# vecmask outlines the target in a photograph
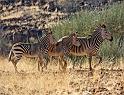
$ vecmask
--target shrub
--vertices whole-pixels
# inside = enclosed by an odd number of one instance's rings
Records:
[[[122,51],[124,47],[118,50],[118,44],[121,33],[124,31],[124,2],[120,3],[122,4],[115,3],[114,5],[110,5],[105,7],[101,10],[87,11],[89,10],[82,11],[77,13],[72,16],[71,16],[67,19],[62,21],[54,26],[53,27],[54,34],[58,40],[60,38],[63,36],[67,35],[71,32],[74,31],[78,31],[78,33],[82,36],[86,36],[90,34],[95,28],[97,25],[105,23],[107,25],[108,29],[112,34],[114,38],[114,41],[111,43],[110,43],[106,41],[103,44],[100,49],[100,55],[101,55],[105,58],[117,58],[123,55],[124,55],[124,52]]]

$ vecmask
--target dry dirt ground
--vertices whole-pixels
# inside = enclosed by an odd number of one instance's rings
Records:
[[[58,68],[56,65],[55,67],[52,63],[48,68],[48,70],[46,70],[43,72],[42,73],[37,71],[37,64],[32,64],[37,62],[35,61],[33,61],[33,62],[29,60],[24,61],[20,61],[18,65],[18,69],[20,73],[21,74],[15,74],[14,71],[13,65],[10,63],[8,63],[7,59],[2,59],[1,57],[0,64],[0,95],[124,95],[124,68],[123,70],[124,65],[123,63],[120,65],[115,66],[116,68],[113,68],[113,70],[109,70],[109,68],[111,65],[104,64],[104,68],[106,67],[106,69],[97,69],[94,71],[93,76],[89,76],[89,74],[88,69],[83,68],[82,70],[77,69],[75,70],[68,70],[65,72],[64,73],[54,68]],[[118,67],[116,66],[121,66],[121,68],[117,68]],[[87,67],[87,66],[88,65],[84,66]]]

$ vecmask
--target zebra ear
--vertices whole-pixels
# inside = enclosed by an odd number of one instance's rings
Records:
[[[89,38],[93,36],[92,35],[88,35]]]
[[[49,30],[49,34],[52,34],[52,31],[50,27]]]
[[[52,31],[50,31],[49,34],[52,34]]]
[[[72,43],[74,45],[79,47],[80,46],[80,42],[78,41],[76,36],[73,36]]]
[[[100,25],[102,28],[106,28],[106,26],[107,25],[104,24]]]

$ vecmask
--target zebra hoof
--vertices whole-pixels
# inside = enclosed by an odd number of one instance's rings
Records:
[[[88,74],[88,76],[93,76],[94,70],[95,69],[90,68],[90,70]]]
[[[101,63],[98,63],[94,65],[94,68],[98,67],[100,64]]]
[[[88,76],[93,76],[93,72],[91,70],[88,74]]]

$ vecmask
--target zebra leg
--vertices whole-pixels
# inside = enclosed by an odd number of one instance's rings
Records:
[[[12,59],[11,61],[14,66],[15,72],[16,73],[18,73],[17,66],[17,64],[19,60],[16,60]]]
[[[64,56],[60,56],[61,62],[60,63],[62,64],[60,64],[62,68],[63,71],[66,71],[67,65],[67,63],[65,59],[64,60]],[[64,61],[64,65],[63,63]]]
[[[74,56],[73,58],[72,56],[73,60],[72,58],[73,62],[73,69],[75,69],[77,59],[75,58],[78,58]]]
[[[59,60],[59,70],[62,70],[63,69],[63,65],[62,60],[59,56],[58,62]]]
[[[50,56],[46,55],[45,60],[46,58],[46,63],[44,65],[45,69],[47,70],[48,63],[50,62],[51,64]]]
[[[102,63],[102,57],[98,55],[97,57],[99,58],[99,64]]]
[[[44,66],[47,71],[47,65],[48,67],[49,60],[47,59],[45,64],[44,62]]]
[[[40,71],[40,60],[38,58],[38,71]]]
[[[43,71],[43,64],[41,60],[39,58],[38,63],[38,71],[40,71],[40,66],[41,68],[42,73]]]
[[[89,67],[90,71],[92,71],[92,67],[91,64],[92,60],[92,56],[89,56]]]
[[[94,69],[95,68],[101,63],[102,63],[102,57],[98,55],[95,57],[99,58],[99,60],[98,64],[94,65]]]
[[[62,59],[64,63],[63,68],[64,71],[66,71],[67,65],[66,59],[65,61],[63,57]]]
[[[80,69],[82,69],[82,63],[79,64]]]
[[[93,76],[93,70],[91,64],[92,60],[92,56],[89,56],[89,67],[90,71],[88,75],[91,76]]]
[[[44,56],[40,55],[38,57],[38,71],[40,71],[40,66],[42,69],[42,73],[43,71],[43,57]]]
[[[75,69],[75,63],[76,65],[75,60],[73,64],[73,69]]]

